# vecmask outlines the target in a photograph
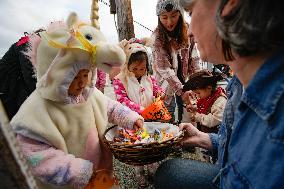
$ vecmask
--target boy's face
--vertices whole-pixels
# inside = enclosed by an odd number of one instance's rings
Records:
[[[210,86],[205,87],[207,88],[201,89],[197,89],[193,90],[193,91],[199,99],[206,98],[210,96],[212,92],[212,87]]]
[[[81,69],[73,80],[69,87],[68,91],[68,95],[78,96],[79,95],[83,92],[84,88],[87,86],[90,76],[88,75],[92,73],[87,69]]]
[[[134,73],[136,78],[143,77],[141,76],[145,75],[146,71],[147,71],[146,60],[142,60],[144,61],[136,61],[132,62],[128,69],[129,69],[130,72]]]

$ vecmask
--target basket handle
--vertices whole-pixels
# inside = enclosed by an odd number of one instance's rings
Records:
[[[107,132],[115,127],[119,126],[118,125],[114,125],[110,127],[109,127],[105,130],[104,135],[104,137]]]

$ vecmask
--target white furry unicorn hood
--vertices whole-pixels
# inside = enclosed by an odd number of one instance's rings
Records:
[[[82,95],[86,101],[92,92],[95,85],[96,79],[96,70],[95,66],[88,61],[84,60],[80,60],[80,56],[76,56],[72,52],[61,49],[50,66],[47,71],[43,76],[37,83],[37,90],[43,98],[67,104],[71,103],[71,99],[68,93],[68,89],[73,80],[81,69],[91,70],[92,74],[91,82],[88,87],[84,88]],[[81,52],[83,56],[86,52]]]
[[[150,56],[149,53],[146,48],[148,46],[150,46],[150,39],[146,38],[140,39],[134,38],[129,39],[131,40],[122,40],[119,44],[122,49],[123,49],[126,56],[126,60],[121,69],[121,72],[116,76],[122,80],[125,80],[125,77],[132,76],[134,76],[133,73],[129,72],[128,67],[129,59],[132,54],[138,52],[144,52],[147,54],[148,60],[148,64],[150,60]],[[147,74],[148,73],[144,74],[147,75]]]
[[[54,22],[46,31],[41,33],[42,39],[40,44],[38,47],[36,61],[40,63],[36,65],[38,82],[37,87],[42,97],[54,101],[58,101],[66,103],[70,103],[70,98],[67,93],[69,86],[78,72],[82,69],[87,69],[92,71],[92,78],[89,87],[85,88],[83,94],[85,101],[92,92],[94,85],[95,87],[96,74],[96,68],[109,72],[112,67],[121,65],[125,60],[125,56],[121,48],[117,45],[108,44],[100,31],[84,23],[78,21],[76,14],[72,13],[69,17],[66,24],[62,22]],[[55,58],[55,49],[57,49],[57,54]]]

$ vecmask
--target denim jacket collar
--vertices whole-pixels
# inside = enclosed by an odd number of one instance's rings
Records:
[[[252,80],[249,84],[247,88],[246,88],[242,97],[242,101],[260,116],[264,120],[268,120],[275,111],[277,104],[284,92],[284,64],[280,64],[279,62],[284,62],[284,47],[282,50],[266,61],[260,68]]]

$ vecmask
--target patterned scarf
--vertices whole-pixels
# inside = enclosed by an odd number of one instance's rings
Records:
[[[197,100],[197,112],[202,114],[206,114],[207,115],[210,111],[212,105],[213,105],[217,98],[219,98],[221,96],[227,96],[225,95],[226,93],[224,89],[220,87],[217,87],[217,88],[213,94],[212,94],[208,97],[200,99]]]

